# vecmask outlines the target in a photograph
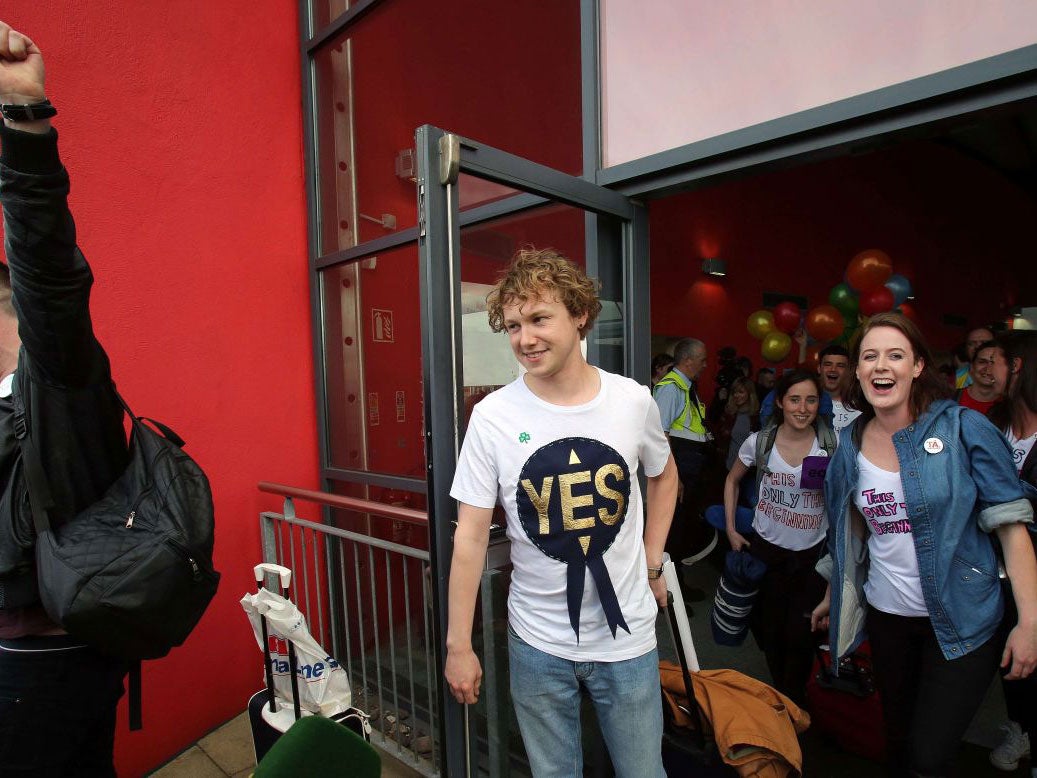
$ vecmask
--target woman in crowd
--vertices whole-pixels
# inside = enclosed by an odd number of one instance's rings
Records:
[[[751,630],[766,659],[775,687],[801,706],[805,701],[805,687],[814,656],[809,613],[826,586],[814,568],[822,551],[827,526],[818,467],[828,461],[820,441],[831,438],[831,431],[818,433],[818,412],[821,389],[818,373],[795,369],[782,377],[775,388],[775,421],[778,427],[751,434],[742,442],[725,483],[724,500],[726,531],[733,550],[745,550],[768,565],[750,619]],[[740,482],[752,466],[757,467],[758,498],[752,524],[755,535],[748,539],[736,529],[736,508]]]
[[[725,469],[729,472],[737,457],[740,447],[749,434],[759,429],[759,404],[752,380],[746,377],[738,377],[731,385],[729,397],[722,415],[714,427],[713,431],[716,447],[719,454],[725,457]]]
[[[812,615],[812,623],[823,627],[828,620],[833,657],[842,657],[861,641],[865,628],[871,644],[876,683],[881,696],[890,765],[893,775],[951,775],[958,745],[1001,660],[1012,680],[1030,675],[1037,658],[1037,568],[1025,525],[1033,518],[1030,504],[1023,494],[1006,441],[982,415],[953,403],[917,327],[900,313],[873,315],[852,348],[844,402],[863,414],[844,431],[824,482],[829,521],[830,587]],[[997,639],[1004,606],[991,532],[998,534],[1020,617],[1005,641]]]
[[[1007,378],[1004,399],[991,410],[989,417],[1002,431],[1013,450],[1013,459],[1021,479],[1037,488],[1037,369],[1037,331],[1012,331],[998,339],[999,348],[1004,356],[1007,368]],[[1002,682],[1009,721],[1003,727],[1005,738],[990,754],[990,761],[997,768],[1008,771],[1015,770],[1021,758],[1031,755],[1031,775],[1037,778],[1031,747],[1037,740],[1037,672],[1025,679]],[[1019,621],[1013,598],[1006,597],[1005,610],[1002,626],[1006,634]],[[1034,526],[1030,525],[1030,540],[1037,545],[1037,536],[1033,532]]]
[[[673,368],[674,362],[673,358],[670,354],[664,353],[654,355],[651,366],[652,371],[651,380],[651,388],[654,389],[655,385]]]

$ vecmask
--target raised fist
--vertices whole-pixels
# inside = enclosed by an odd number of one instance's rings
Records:
[[[30,38],[14,30],[4,22],[0,21],[0,100],[4,103],[34,103],[45,99],[44,82],[44,65],[41,53]]]

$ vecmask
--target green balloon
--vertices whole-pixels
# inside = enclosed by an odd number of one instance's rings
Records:
[[[849,346],[857,332],[860,325],[854,324],[845,327],[842,333],[836,341],[837,345]]]
[[[829,295],[829,303],[835,307],[843,314],[845,319],[855,321],[859,311],[859,301],[857,295],[849,285],[843,282],[833,287]]]

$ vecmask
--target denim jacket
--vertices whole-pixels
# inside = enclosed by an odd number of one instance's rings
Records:
[[[1033,522],[1033,510],[1022,490],[1006,440],[984,416],[948,400],[935,401],[914,423],[893,435],[915,548],[923,595],[938,642],[946,659],[958,658],[979,647],[993,635],[1002,617],[1003,603],[994,546],[987,533],[1005,524]],[[864,586],[868,567],[867,536],[859,539],[850,528],[854,494],[858,481],[859,423],[841,431],[840,445],[828,468],[825,483],[825,501],[831,524],[828,535],[829,555],[817,567],[831,581],[830,644],[839,658],[857,646],[863,637],[865,606]]]

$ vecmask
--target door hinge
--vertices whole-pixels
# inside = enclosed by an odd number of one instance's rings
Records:
[[[440,161],[440,183],[445,186],[456,183],[459,175],[460,149],[459,136],[449,133],[440,137],[439,141]]]
[[[421,182],[418,186],[418,202],[419,234],[419,238],[424,238],[426,234],[425,200],[425,184]]]

